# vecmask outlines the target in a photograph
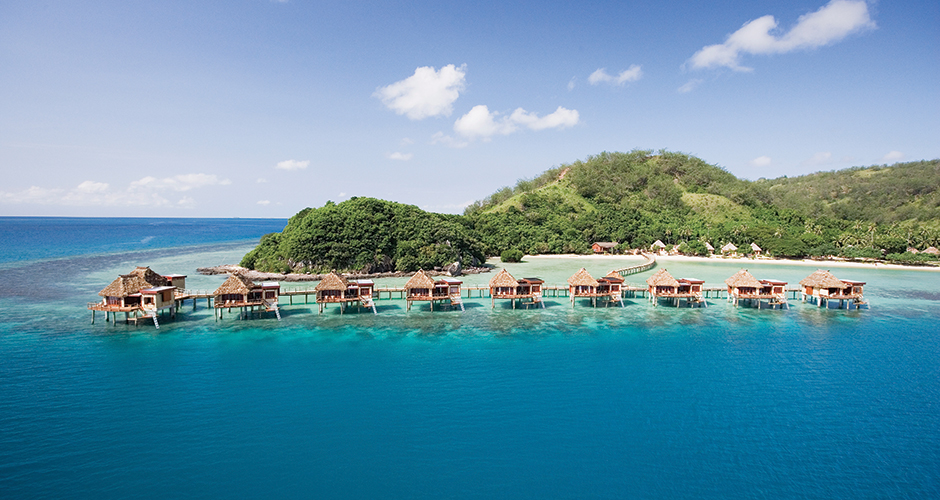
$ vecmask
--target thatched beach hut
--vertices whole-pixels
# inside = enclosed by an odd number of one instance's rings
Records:
[[[752,242],[750,245],[752,252],[754,256],[760,256],[763,250],[755,243]]]
[[[489,282],[489,292],[491,297],[492,307],[495,307],[495,300],[499,299],[504,300],[506,299],[511,300],[513,309],[516,307],[516,300],[532,301],[525,303],[541,304],[544,309],[544,303],[542,303],[542,286],[545,282],[538,278],[526,278],[516,279],[505,269],[501,269]]]
[[[857,308],[865,303],[863,295],[863,289],[865,282],[846,280],[837,278],[827,270],[818,270],[800,281],[802,302],[815,301],[818,306],[828,305],[829,300],[839,300],[839,308],[843,308],[847,300],[849,308],[853,303]]]
[[[661,240],[657,240],[651,245],[650,249],[652,252],[657,253],[661,255],[665,255],[666,251],[666,246]]]
[[[731,242],[729,242],[720,248],[720,252],[721,250],[722,255],[729,256],[734,256],[739,248]]]
[[[332,270],[319,282],[315,288],[318,313],[322,313],[327,304],[339,304],[341,315],[349,302],[357,302],[361,305],[372,309],[373,313],[377,313],[373,299],[374,285],[373,280],[349,280]]]
[[[728,290],[728,300],[736,306],[743,300],[756,301],[758,308],[762,307],[760,301],[766,299],[772,307],[779,305],[788,307],[786,296],[786,282],[773,279],[758,280],[745,269],[743,269],[731,277],[725,280]]]

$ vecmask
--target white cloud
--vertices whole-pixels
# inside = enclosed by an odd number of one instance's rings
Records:
[[[291,159],[283,161],[277,163],[275,167],[277,169],[290,171],[306,169],[309,165],[310,161],[308,160],[300,161]]]
[[[87,180],[70,189],[33,187],[17,192],[0,192],[0,202],[15,204],[32,204],[62,206],[170,206],[174,204],[165,197],[169,191],[186,192],[206,186],[232,184],[228,179],[219,179],[216,175],[204,174],[184,174],[171,177],[159,178],[149,176],[133,182],[123,189],[114,189],[107,183]],[[196,205],[196,201],[191,197],[184,196],[174,206],[184,208],[190,208]]]
[[[801,162],[801,166],[816,166],[825,165],[833,163],[832,156],[831,152],[817,152],[810,158]]]
[[[905,154],[899,151],[891,151],[881,158],[880,162],[884,164],[890,163],[894,163],[902,161],[906,158]]]
[[[266,183],[268,182],[267,179],[263,178],[258,178],[256,181],[256,183]]]
[[[412,153],[408,153],[394,152],[395,153],[388,154],[386,158],[394,160],[406,161],[412,159],[413,155]]]
[[[567,85],[567,89],[568,91],[572,91],[575,88],[576,84],[576,78],[573,77],[568,83]]]
[[[261,200],[256,203],[259,205],[266,206],[270,204],[272,202],[269,200]]]
[[[406,137],[401,140],[400,143],[401,146],[406,146],[414,144],[414,141],[411,139]]]
[[[771,158],[767,156],[761,156],[750,160],[749,165],[757,167],[764,167],[769,166],[772,162]]]
[[[699,86],[705,80],[699,79],[693,79],[678,88],[677,91],[682,94],[690,92]]]
[[[442,144],[449,147],[454,148],[463,148],[468,146],[469,142],[462,140],[458,140],[453,137],[449,135],[446,135],[442,132],[438,132],[431,136],[431,144]]]
[[[449,116],[452,112],[452,106],[465,86],[466,64],[456,67],[452,64],[442,67],[439,71],[431,67],[418,67],[412,76],[384,87],[377,89],[373,96],[379,98],[390,109],[413,120],[418,120],[429,117],[442,115]]]
[[[130,184],[130,189],[138,189],[142,188],[155,189],[171,189],[175,191],[187,191],[201,187],[215,185],[228,185],[232,182],[227,179],[220,179],[214,174],[200,174],[183,174],[171,177],[161,178],[157,178],[149,176],[143,178]]]
[[[615,85],[622,85],[627,82],[631,82],[639,80],[642,77],[643,73],[640,66],[634,64],[615,77],[607,73],[605,68],[598,69],[589,76],[588,80],[590,84],[595,85],[602,83],[607,83]]]
[[[339,198],[343,198],[347,196],[347,193],[345,192],[340,192],[338,195]]]
[[[519,107],[510,115],[499,118],[499,112],[490,112],[486,105],[476,105],[469,112],[457,120],[454,125],[454,130],[460,135],[470,139],[479,138],[487,140],[494,135],[507,135],[517,131],[521,125],[535,131],[551,128],[563,129],[576,125],[579,121],[579,113],[575,110],[570,110],[560,106],[552,113],[540,118],[537,113],[531,113]]]
[[[694,69],[721,67],[727,67],[737,71],[751,71],[751,69],[740,65],[740,57],[745,54],[753,55],[787,53],[796,50],[817,48],[837,42],[853,33],[875,28],[875,24],[870,18],[866,2],[862,0],[831,0],[828,4],[813,12],[800,16],[796,24],[785,34],[778,36],[771,32],[777,28],[778,23],[772,15],[767,15],[748,22],[735,32],[728,36],[724,43],[706,46],[694,54],[688,61]]]

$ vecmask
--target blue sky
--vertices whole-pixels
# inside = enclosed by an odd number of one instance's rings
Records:
[[[250,0],[207,2],[72,2],[11,0],[0,5],[0,215],[287,217],[303,208],[357,196],[372,196],[452,213],[506,185],[599,152],[662,148],[690,153],[748,179],[940,157],[940,5],[935,1],[868,2],[852,0],[774,2],[720,1],[701,6],[678,2],[476,2],[464,4],[441,2],[326,2]]]

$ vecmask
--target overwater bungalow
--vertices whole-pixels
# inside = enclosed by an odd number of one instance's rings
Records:
[[[525,304],[541,304],[542,308],[546,307],[542,301],[542,286],[545,282],[538,278],[522,278],[517,280],[505,269],[501,269],[489,282],[489,289],[492,305],[495,309],[495,300],[500,299],[507,299],[512,301],[512,307],[515,308],[516,304],[516,300],[521,300]]]
[[[756,301],[758,308],[761,308],[761,301],[766,299],[771,307],[779,306],[789,308],[786,297],[786,288],[787,282],[771,279],[758,280],[745,269],[744,269],[724,281],[728,287],[728,300],[737,306],[741,300]]]
[[[167,279],[153,271],[149,267],[139,266],[126,275],[121,275],[100,292],[99,296],[103,298],[101,302],[89,303],[88,307],[92,312],[92,323],[96,311],[105,311],[107,320],[109,316],[113,317],[119,312],[123,312],[125,316],[125,322],[136,322],[140,319],[152,318],[155,326],[159,329],[159,321],[157,317],[160,311],[169,309],[171,317],[175,316],[176,307],[176,288]]]
[[[648,287],[648,298],[656,306],[659,298],[669,298],[674,299],[677,308],[679,307],[680,299],[684,298],[690,306],[699,303],[707,307],[703,294],[704,281],[693,278],[682,278],[677,280],[665,269],[661,269],[647,280]]]
[[[280,286],[278,282],[271,281],[258,284],[241,275],[231,273],[226,280],[213,294],[215,311],[217,320],[222,318],[223,309],[240,309],[242,316],[247,319],[253,311],[260,310],[268,312],[274,312],[280,322],[280,312],[278,306],[278,299],[280,291]]]
[[[455,278],[443,278],[439,280],[434,280],[423,271],[419,270],[405,283],[406,310],[410,310],[413,301],[428,301],[432,312],[435,302],[447,302],[449,305],[459,307],[464,310],[461,295],[461,289],[462,281]]]
[[[166,280],[168,286],[172,286],[177,288],[178,293],[186,288],[186,280],[187,276],[179,274],[165,274],[161,276]]]
[[[857,308],[866,303],[863,296],[863,289],[865,282],[846,280],[837,278],[828,271],[818,270],[799,282],[801,286],[802,302],[813,301],[819,306],[828,306],[829,300],[838,300],[840,309],[844,307],[850,308],[853,304]]]
[[[619,243],[615,242],[594,242],[592,246],[593,253],[611,253],[615,247],[617,247]]]
[[[341,315],[349,302],[357,302],[361,305],[372,309],[373,313],[377,313],[373,299],[374,285],[373,280],[349,280],[333,271],[318,283],[315,289],[319,313],[322,313],[327,304],[335,303],[340,305]]]
[[[621,293],[622,289],[623,280],[619,275],[613,276],[617,273],[612,273],[600,279],[595,279],[587,272],[585,268],[581,268],[578,272],[568,279],[569,289],[569,295],[573,306],[578,298],[590,298],[592,306],[596,307],[596,298],[607,298],[609,302],[619,302],[623,306]]]

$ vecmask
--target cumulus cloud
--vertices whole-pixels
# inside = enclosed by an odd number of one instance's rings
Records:
[[[196,203],[192,197],[184,196],[174,203],[165,196],[170,192],[186,192],[207,186],[232,184],[230,180],[209,174],[184,174],[171,177],[159,178],[148,176],[133,182],[123,189],[114,189],[107,183],[87,180],[70,189],[54,188],[45,188],[36,186],[17,192],[0,192],[0,202],[14,204],[32,204],[62,206],[175,206],[183,208],[192,208]]]
[[[598,69],[589,76],[588,81],[591,85],[596,85],[600,83],[606,83],[614,85],[622,85],[628,82],[637,81],[642,77],[643,73],[640,66],[633,64],[628,69],[621,72],[616,76],[609,75],[604,68]]]
[[[413,153],[408,153],[394,152],[387,155],[388,159],[396,160],[405,161],[409,160],[413,158]]]
[[[531,113],[521,108],[517,108],[508,116],[502,116],[497,112],[491,112],[486,105],[476,105],[469,112],[457,120],[454,125],[454,131],[464,137],[471,139],[479,138],[487,140],[494,135],[506,135],[516,132],[522,126],[536,131],[551,128],[563,129],[576,125],[579,121],[579,113],[575,110],[570,110],[560,106],[551,114],[541,117],[536,113]]]
[[[290,171],[306,169],[309,165],[310,161],[309,160],[299,161],[291,159],[283,161],[277,163],[275,167],[277,169]]]
[[[817,48],[838,42],[850,34],[874,28],[876,24],[871,20],[866,2],[862,0],[831,0],[828,4],[813,12],[800,16],[796,24],[787,32],[779,36],[771,32],[779,26],[773,15],[767,15],[746,23],[739,29],[727,37],[724,43],[706,46],[694,54],[688,62],[694,70],[720,67],[725,67],[738,71],[749,71],[753,69],[740,65],[741,55],[759,55],[787,53],[792,51]]]
[[[899,151],[891,151],[881,158],[880,162],[885,164],[890,163],[894,163],[902,161],[906,158],[905,154]]]
[[[677,91],[682,94],[690,92],[700,85],[705,80],[699,79],[693,79],[678,88]]]
[[[390,109],[413,120],[436,116],[449,116],[453,110],[452,105],[459,95],[465,88],[466,64],[456,67],[452,64],[442,67],[439,71],[432,67],[418,67],[413,75],[405,79],[377,89],[373,96],[378,98]]]
[[[767,156],[761,156],[750,160],[749,165],[757,167],[765,167],[769,166],[772,162],[771,158]]]
[[[803,166],[816,166],[825,165],[833,163],[832,158],[831,152],[817,152],[810,158],[802,161],[801,164]]]
[[[469,142],[465,140],[458,140],[451,136],[447,135],[442,132],[438,132],[431,136],[431,144],[442,144],[449,147],[454,148],[463,148],[468,146]]]

